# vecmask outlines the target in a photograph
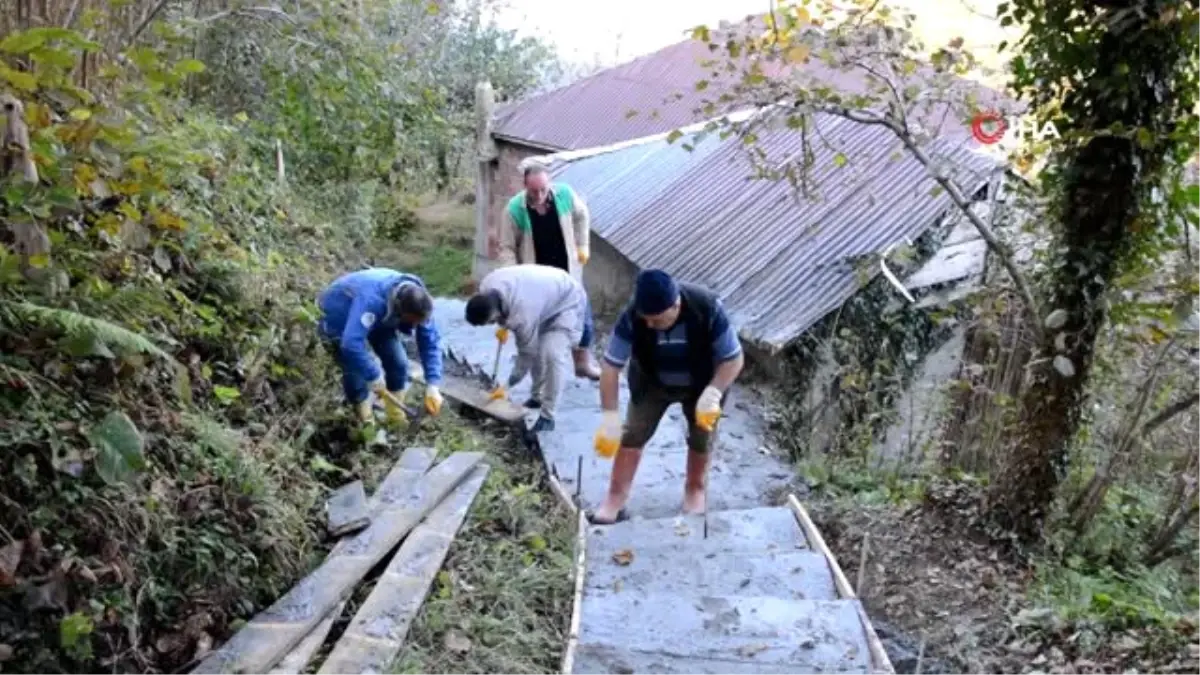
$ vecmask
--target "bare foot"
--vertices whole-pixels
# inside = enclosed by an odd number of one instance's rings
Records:
[[[686,514],[703,514],[706,510],[706,491],[702,488],[697,488],[693,489],[685,489],[685,493],[683,503],[683,512]]]

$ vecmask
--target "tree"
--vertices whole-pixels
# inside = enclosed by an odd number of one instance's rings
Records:
[[[1096,3],[1077,1],[1017,0],[1001,7],[1002,21],[1026,24],[1013,65],[1013,88],[1068,135],[1056,150],[1046,180],[1060,256],[1047,279],[1048,330],[1020,409],[1022,432],[1005,471],[995,478],[990,501],[1000,522],[1028,543],[1037,537],[1064,471],[1068,448],[1080,423],[1080,410],[1099,332],[1107,318],[1107,296],[1121,273],[1162,253],[1164,241],[1178,233],[1181,221],[1178,199],[1160,199],[1196,151],[1197,17],[1195,2],[1162,0],[1142,3],[1131,0]]]

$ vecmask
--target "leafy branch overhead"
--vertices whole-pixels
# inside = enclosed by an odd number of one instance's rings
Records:
[[[851,147],[841,147],[824,132],[823,115],[888,130],[896,145],[892,161],[906,157],[916,162],[965,215],[993,251],[1021,294],[1033,322],[1040,325],[1040,312],[1030,284],[1018,268],[1007,245],[971,206],[977,185],[994,183],[999,176],[978,175],[952,163],[932,140],[939,138],[962,144],[974,116],[983,108],[1009,113],[1016,105],[966,78],[978,68],[978,62],[959,37],[932,52],[913,34],[914,14],[895,12],[883,3],[859,0],[846,10],[830,2],[779,2],[770,12],[718,33],[698,26],[692,37],[705,42],[716,56],[710,63],[712,77],[697,83],[697,90],[717,92],[695,112],[702,117],[718,118],[702,132],[740,136],[753,163],[764,176],[787,180],[805,196],[811,197],[815,188],[810,177],[819,148],[829,149],[834,166],[853,166],[856,154]],[[790,157],[771,157],[759,141],[778,129],[801,134],[801,151]],[[729,113],[757,109],[747,120],[731,121]],[[1003,174],[999,163],[994,173]]]

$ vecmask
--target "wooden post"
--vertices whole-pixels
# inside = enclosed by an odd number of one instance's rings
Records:
[[[489,211],[494,170],[491,162],[499,156],[492,134],[492,124],[495,107],[495,96],[490,82],[484,81],[477,84],[475,92],[476,136],[475,233],[475,255],[472,272],[474,280],[478,281],[490,268],[491,254],[489,244],[490,225],[489,220]]]
[[[282,185],[286,180],[286,176],[284,159],[282,143],[280,139],[276,138],[275,140],[277,180]]]

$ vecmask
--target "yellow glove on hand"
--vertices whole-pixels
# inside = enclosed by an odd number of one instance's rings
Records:
[[[406,397],[407,389],[391,392],[389,396],[382,396],[386,415],[389,422],[396,423],[402,422],[407,420],[407,416],[403,408],[393,401],[393,398],[400,403],[403,403]]]
[[[509,336],[509,332],[507,328],[501,327],[496,330],[495,335],[496,339],[500,342],[501,346],[507,342]]]
[[[577,247],[577,259],[581,265],[586,265],[590,257],[588,251],[582,247]]]
[[[599,457],[607,459],[614,457],[617,453],[620,445],[622,424],[618,411],[604,411],[599,429],[595,432],[594,441],[594,450]]]
[[[427,385],[425,391],[424,404],[426,409],[429,414],[436,416],[440,413],[444,400],[437,385]]]
[[[720,405],[722,392],[714,387],[708,385],[698,399],[695,410],[695,417],[697,426],[707,432],[713,431],[721,413]]]
[[[503,386],[497,386],[489,395],[489,401],[499,400],[507,397],[507,392]]]

